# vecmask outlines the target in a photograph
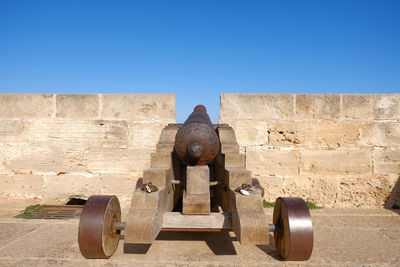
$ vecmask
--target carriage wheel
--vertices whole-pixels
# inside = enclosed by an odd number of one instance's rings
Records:
[[[118,245],[120,237],[120,230],[116,230],[114,227],[114,223],[121,221],[121,211],[119,202],[117,196],[95,195],[90,197],[89,197],[83,209],[79,224],[78,241],[81,254],[86,258],[90,258],[105,259],[111,257],[114,253]]]
[[[274,209],[273,222],[278,227],[274,232],[274,237],[277,251],[281,257],[285,260],[300,261],[309,259],[312,253],[313,245],[313,233],[312,222],[309,210],[304,200],[300,198],[287,198],[279,197],[276,201]]]

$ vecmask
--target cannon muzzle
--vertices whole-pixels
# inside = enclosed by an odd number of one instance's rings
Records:
[[[189,165],[205,165],[212,161],[216,156],[220,147],[220,142],[204,106],[198,104],[183,125],[178,131],[175,138],[175,150],[182,161]]]

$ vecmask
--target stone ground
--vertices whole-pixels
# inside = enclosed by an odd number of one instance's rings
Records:
[[[50,265],[65,266],[213,266],[342,266],[400,266],[400,212],[395,210],[375,209],[333,209],[327,208],[311,211],[314,225],[314,250],[311,259],[305,262],[284,262],[279,260],[275,251],[272,235],[270,245],[260,246],[241,246],[231,233],[194,233],[162,232],[146,254],[123,254],[123,244],[122,239],[115,255],[109,260],[86,260],[80,254],[77,242],[78,219],[58,220],[29,220],[12,218],[23,208],[22,203],[16,203],[0,202],[0,266],[46,266]],[[271,217],[273,209],[266,209],[266,213]]]

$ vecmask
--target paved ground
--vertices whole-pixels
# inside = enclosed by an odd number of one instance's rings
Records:
[[[64,220],[28,220],[11,218],[22,208],[20,203],[0,203],[0,266],[45,266],[49,265],[72,266],[225,266],[348,266],[368,265],[373,266],[400,266],[400,215],[398,211],[379,209],[330,209],[326,208],[312,211],[315,235],[314,251],[310,260],[306,262],[283,262],[278,259],[274,247],[272,236],[270,246],[241,246],[230,233],[177,233],[167,232],[161,233],[146,254],[123,254],[123,244],[122,239],[116,253],[110,260],[86,260],[80,255],[77,242],[78,219]],[[271,215],[272,210],[268,209],[267,214]]]

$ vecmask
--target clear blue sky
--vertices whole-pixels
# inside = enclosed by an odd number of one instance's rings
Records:
[[[177,93],[177,121],[183,121],[197,103],[203,103],[208,107],[212,120],[217,122],[219,106],[219,94],[224,93],[396,93],[400,93],[400,1],[393,0],[325,1],[199,1],[88,1],[82,0],[55,1],[34,1],[0,0],[0,93]]]

